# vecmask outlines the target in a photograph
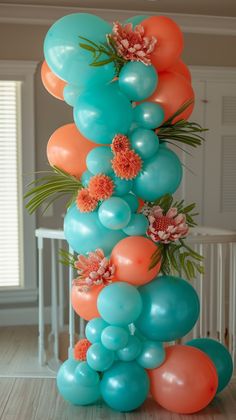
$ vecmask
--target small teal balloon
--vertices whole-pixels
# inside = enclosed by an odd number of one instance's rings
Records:
[[[90,178],[94,176],[93,175],[90,171],[86,170],[87,171],[84,171],[81,177],[81,181],[83,186],[86,187],[88,186]]]
[[[101,381],[101,394],[106,404],[114,410],[124,412],[128,412],[134,410],[143,404],[148,395],[149,389],[149,379],[145,370],[134,361],[128,362],[117,361],[110,369],[105,372]]]
[[[97,371],[102,372],[110,368],[114,362],[115,358],[115,353],[107,349],[100,343],[93,343],[89,348],[86,355],[88,364],[93,370]]]
[[[114,82],[102,87],[97,87],[90,90],[88,89],[83,92],[79,97],[74,108],[74,120],[76,125],[79,130],[87,139],[100,144],[110,144],[117,133],[126,134],[128,133],[133,117],[132,106],[126,95],[121,92],[118,87],[117,82]]]
[[[81,213],[75,204],[67,211],[64,221],[64,233],[67,241],[73,250],[79,254],[85,254],[98,248],[103,249],[105,255],[109,255],[117,242],[126,237],[122,230],[111,230],[104,227],[99,220],[97,212]]]
[[[103,66],[95,67],[90,65],[93,59],[91,52],[82,48],[79,44],[81,43],[88,44],[79,37],[84,37],[96,43],[102,43],[106,42],[106,35],[112,31],[111,25],[95,15],[83,13],[76,13],[67,15],[55,22],[50,28],[45,38],[44,45],[44,53],[46,61],[53,72],[60,78],[70,84],[75,85],[80,89],[90,88],[97,85],[104,85],[113,79],[115,75],[114,63],[109,63]],[[101,60],[108,57],[103,54],[100,58]]]
[[[124,228],[123,227],[123,231],[126,235],[131,236],[143,236],[145,235],[148,228],[149,224],[148,220],[146,216],[142,214],[132,214],[129,224]]]
[[[124,228],[129,222],[131,218],[131,211],[129,205],[122,198],[118,197],[112,197],[103,201],[99,208],[98,212],[98,216],[101,223],[104,227],[110,229],[115,230],[119,230]]]
[[[130,193],[121,197],[123,198],[121,199],[125,200],[130,207],[132,213],[134,213],[138,210],[139,204],[138,198],[132,193]]]
[[[129,193],[132,190],[133,182],[132,180],[128,180],[122,179],[116,176],[117,175],[112,175],[111,178],[113,179],[115,187],[114,192],[113,194],[116,196],[122,196],[122,199],[124,195]]]
[[[61,366],[58,372],[57,377],[57,384],[58,390],[64,399],[74,405],[87,405],[95,403],[100,397],[100,386],[99,379],[92,374],[92,373],[80,368],[83,372],[83,380],[81,375],[78,371],[79,367],[81,363],[72,359],[67,359]]]
[[[94,318],[88,322],[85,329],[85,334],[87,339],[92,343],[100,342],[101,341],[101,337],[102,331],[109,325],[101,318]]]
[[[132,23],[133,25],[134,28],[135,26],[140,24],[143,20],[147,19],[150,16],[144,15],[139,15],[132,17],[126,20],[125,23]]]
[[[163,344],[159,342],[151,341],[144,341],[143,344],[142,350],[140,354],[137,359],[137,363],[141,366],[146,369],[153,369],[158,367],[164,362],[165,358],[165,352]]]
[[[151,282],[139,288],[143,305],[143,310],[135,325],[144,336],[151,340],[165,342],[176,340],[186,335],[193,327],[198,320],[200,307],[198,295],[192,286],[188,282],[181,278],[172,276],[159,276]]]
[[[140,340],[135,336],[130,334],[127,345],[123,348],[117,351],[117,358],[121,360],[127,362],[135,360],[137,358],[141,352],[142,348],[142,344]]]
[[[229,383],[233,373],[233,363],[232,358],[229,352],[225,346],[219,342],[215,340],[208,338],[200,338],[198,339],[194,339],[186,343],[186,345],[192,346],[197,348],[205,353],[211,360],[215,366],[218,376],[218,386],[217,393],[221,392]]]
[[[162,107],[158,104],[153,102],[144,102],[134,107],[133,112],[134,123],[147,129],[154,129],[160,126],[164,120],[164,111]]]
[[[101,337],[101,341],[104,347],[105,347],[109,350],[116,351],[122,348],[127,345],[128,341],[129,335],[127,330],[121,327],[115,326],[107,326],[103,331]]]
[[[150,96],[155,90],[157,86],[158,80],[157,73],[153,65],[148,66],[140,62],[135,62],[129,62],[123,66],[120,72],[119,77],[119,86],[121,91],[126,94],[129,99],[133,101],[139,101],[144,100]]]
[[[124,282],[115,282],[101,290],[98,296],[97,305],[98,311],[103,319],[110,324],[120,326],[126,326],[131,323],[135,321],[139,316],[142,310],[142,301],[139,292],[135,287],[128,284]]]
[[[133,190],[136,195],[146,201],[154,201],[166,194],[172,194],[176,191],[180,184],[182,179],[182,165],[177,155],[166,147],[160,147],[158,153],[152,158],[145,161],[143,165],[142,169],[134,181]]]
[[[77,383],[86,387],[89,387],[98,385],[100,381],[98,373],[92,369],[91,368],[88,364],[88,363],[84,361],[79,363],[75,370],[75,376]]]
[[[69,84],[65,86],[63,92],[64,99],[67,104],[73,107],[74,107],[77,99],[79,95],[81,90],[76,86],[70,85]]]
[[[136,128],[138,129],[134,130],[130,136],[130,140],[132,148],[138,153],[143,160],[149,159],[150,158],[154,156],[158,152],[159,146],[159,139],[157,135],[156,135],[154,131],[143,128]]]
[[[109,174],[112,172],[111,160],[113,159],[113,155],[109,146],[100,146],[96,147],[89,152],[86,158],[86,164],[88,169],[91,173],[95,175],[100,173]]]

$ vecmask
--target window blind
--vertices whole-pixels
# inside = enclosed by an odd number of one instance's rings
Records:
[[[0,81],[0,287],[5,286],[21,286],[21,253],[22,249],[21,244],[21,203],[20,194],[21,188],[20,151],[21,150],[20,143],[19,129],[20,101],[20,96],[21,82],[15,81]]]

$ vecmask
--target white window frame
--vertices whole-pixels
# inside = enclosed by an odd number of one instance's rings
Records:
[[[0,79],[18,81],[22,82],[21,91],[21,102],[20,106],[21,110],[20,133],[21,137],[21,155],[22,163],[21,170],[23,175],[22,186],[22,191],[19,193],[23,195],[26,191],[25,186],[34,179],[35,167],[35,146],[34,105],[34,76],[38,63],[33,61],[0,60]],[[6,304],[26,302],[33,302],[37,300],[38,293],[37,284],[36,253],[36,244],[35,237],[36,219],[35,215],[29,215],[26,210],[22,198],[22,208],[21,213],[23,217],[23,260],[24,284],[16,287],[0,287],[0,304]]]

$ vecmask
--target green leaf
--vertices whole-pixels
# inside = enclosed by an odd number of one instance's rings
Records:
[[[79,46],[84,49],[94,53],[96,51],[95,48],[87,44],[80,43]]]

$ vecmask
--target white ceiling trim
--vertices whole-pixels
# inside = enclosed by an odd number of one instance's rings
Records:
[[[132,16],[141,14],[152,15],[154,13],[147,12],[123,10],[101,9],[97,9],[73,7],[49,6],[45,6],[6,4],[0,3],[0,23],[7,23],[31,24],[46,25],[50,25],[61,17],[67,14],[79,12],[82,13],[93,13],[108,21],[118,20],[122,21]],[[178,14],[162,13],[174,19],[180,26],[185,33],[211,34],[218,35],[236,35],[236,17],[209,16],[203,15]]]

